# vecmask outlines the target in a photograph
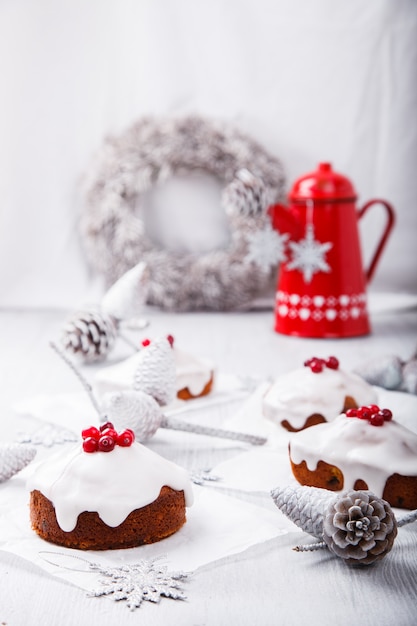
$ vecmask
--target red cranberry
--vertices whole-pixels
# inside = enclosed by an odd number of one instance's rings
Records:
[[[99,440],[98,443],[98,449],[103,452],[109,452],[113,450],[115,446],[115,440],[111,437],[107,435],[102,435]]]
[[[143,347],[146,347],[150,345],[151,341],[147,338],[143,340],[142,341],[141,343]]]
[[[370,421],[369,419],[371,425],[376,426],[382,426],[384,423],[384,417],[382,414],[382,412],[379,412],[372,415],[371,414]]]
[[[81,431],[82,439],[91,438],[98,440],[100,436],[100,432],[96,427],[92,426],[88,428]]]
[[[117,436],[117,444],[122,447],[128,447],[132,445],[132,444],[135,440],[135,436],[133,431],[129,429],[127,429],[123,431]]]
[[[311,358],[309,360],[308,358],[305,362],[304,360],[304,366],[309,367],[313,359]]]
[[[85,438],[82,444],[83,448],[84,451],[88,453],[92,453],[97,451],[98,447],[98,440],[92,437],[88,437],[86,438]]]
[[[347,410],[345,414],[346,414],[346,416],[350,418],[354,417],[358,417],[358,413],[356,408],[351,408]]]
[[[174,338],[170,333],[168,336],[167,334],[167,339],[171,346],[172,348],[174,343]]]
[[[328,368],[336,370],[339,368],[339,362],[337,358],[333,356],[331,356],[326,359],[325,363]]]
[[[310,368],[313,373],[319,373],[323,371],[323,359],[313,358],[310,363]]]
[[[384,421],[388,421],[392,420],[393,415],[391,410],[386,408],[380,410],[380,413],[383,415]]]
[[[380,408],[375,404],[371,404],[366,407],[371,411],[371,414],[374,414],[379,412]]]
[[[116,442],[118,435],[118,434],[116,430],[112,427],[113,428],[107,428],[102,430],[101,435],[104,436],[108,436],[112,437]]]
[[[371,418],[372,413],[368,407],[364,406],[363,406],[357,409],[357,416],[359,419],[368,420]]]
[[[114,429],[114,425],[109,420],[102,425],[100,427],[100,432],[102,432],[107,429]]]

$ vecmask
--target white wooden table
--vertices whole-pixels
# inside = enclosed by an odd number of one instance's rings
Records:
[[[84,591],[45,573],[29,562],[10,553],[0,551],[0,624],[10,626],[51,626],[135,624],[201,626],[205,625],[222,626],[325,625],[410,626],[417,623],[417,523],[401,528],[393,551],[386,559],[369,568],[351,568],[326,551],[300,555],[291,549],[301,536],[290,533],[251,548],[245,552],[208,565],[196,571],[186,586],[188,600],[184,602],[163,599],[158,607],[147,602],[137,611],[131,613],[123,606],[104,598],[87,598]],[[219,314],[174,314],[151,312],[153,335],[170,332],[191,351],[211,358],[221,371],[249,376],[270,377],[298,366],[307,356],[336,354],[347,370],[372,355],[393,353],[407,359],[416,347],[417,333],[417,315],[414,309],[375,314],[372,318],[373,332],[370,336],[345,340],[309,340],[281,336],[274,333],[271,311]],[[18,400],[37,394],[79,390],[78,383],[65,367],[57,365],[56,357],[48,346],[48,339],[56,339],[65,311],[2,311],[0,315],[0,441],[12,440],[18,427],[18,420],[9,407]],[[196,464],[195,455],[191,449],[183,451],[177,460],[187,468]],[[204,465],[215,459],[209,447],[204,453]],[[130,352],[126,346],[118,345],[117,358]],[[219,461],[217,450],[215,462]]]

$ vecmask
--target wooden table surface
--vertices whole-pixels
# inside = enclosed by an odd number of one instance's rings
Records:
[[[417,624],[417,522],[401,529],[393,551],[386,559],[368,568],[349,567],[326,551],[300,555],[291,549],[300,536],[290,533],[252,547],[245,552],[210,564],[194,572],[186,587],[187,601],[181,602],[165,599],[157,606],[147,602],[136,612],[129,612],[126,607],[105,598],[87,598],[84,591],[46,573],[28,561],[4,551],[0,551],[0,624],[10,626],[42,625],[47,626],[138,624],[189,626],[230,626],[317,625],[409,626]],[[315,340],[286,337],[273,333],[272,312],[175,314],[149,310],[151,334],[172,333],[180,344],[191,352],[209,357],[215,362],[219,371],[262,378],[272,377],[296,367],[308,356],[336,354],[347,370],[369,357],[393,353],[405,359],[415,350],[417,335],[417,315],[415,309],[396,310],[394,306],[372,316],[373,332],[370,336],[345,340]],[[79,390],[78,383],[64,367],[57,366],[56,357],[47,344],[50,339],[57,339],[66,311],[0,311],[0,441],[11,441],[19,428],[18,419],[10,407],[19,400],[41,393],[51,394]],[[188,468],[195,463],[195,453],[185,449],[176,460]],[[208,448],[204,452],[204,463],[219,462],[218,453]],[[119,344],[114,359],[129,355],[129,347]]]

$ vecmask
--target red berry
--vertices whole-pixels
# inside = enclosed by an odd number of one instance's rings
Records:
[[[370,424],[374,426],[382,426],[384,423],[384,417],[382,414],[382,412],[380,412],[373,414],[370,418]]]
[[[114,429],[114,424],[109,421],[107,421],[107,422],[100,426],[100,432],[104,432],[103,431],[109,428]]]
[[[82,439],[91,438],[98,440],[100,436],[100,432],[96,427],[92,426],[88,428],[81,431]]]
[[[368,407],[364,406],[363,406],[357,409],[357,416],[359,419],[368,420],[371,418],[372,414],[372,413]]]
[[[383,415],[384,421],[388,421],[392,420],[393,415],[391,410],[386,408],[380,410],[380,413]]]
[[[127,429],[123,431],[117,436],[117,444],[122,447],[129,447],[135,440],[135,436],[133,431],[129,429]]]
[[[171,334],[167,335],[167,339],[171,346],[172,348],[174,343],[174,338]]]
[[[109,452],[113,450],[115,446],[115,440],[111,437],[107,435],[102,435],[99,440],[98,443],[98,449],[103,452]]]
[[[146,338],[141,342],[143,347],[146,347],[150,345],[151,341],[147,338]]]
[[[309,367],[307,366],[311,366],[310,365],[313,360],[313,358],[309,358],[311,359],[306,359],[308,360],[304,361],[304,366]]]
[[[337,358],[333,356],[331,356],[326,359],[325,363],[328,368],[336,370],[339,368],[339,362]]]
[[[98,448],[98,440],[92,437],[88,437],[86,438],[85,438],[82,445],[85,452],[90,453],[96,452]]]
[[[356,408],[351,408],[347,410],[345,414],[346,414],[346,416],[350,418],[353,417],[358,417],[358,413]]]
[[[380,408],[375,404],[371,404],[366,407],[371,411],[371,414],[374,414],[379,412]]]
[[[105,428],[101,433],[102,436],[108,436],[112,437],[116,442],[118,435],[117,431],[113,428]]]
[[[319,373],[323,371],[323,365],[324,363],[322,359],[314,358],[313,358],[309,364],[310,368],[313,373]]]

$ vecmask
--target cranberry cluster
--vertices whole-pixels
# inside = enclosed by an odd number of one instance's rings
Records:
[[[393,415],[391,410],[386,408],[381,409],[380,407],[374,404],[357,408],[348,409],[346,412],[346,416],[350,418],[353,417],[369,421],[370,424],[374,426],[382,426],[384,422],[392,420]]]
[[[150,345],[151,344],[151,340],[147,338],[146,338],[142,340],[141,345],[144,347],[146,347]],[[166,337],[171,346],[172,347],[173,347],[174,341],[174,337],[170,334]]]
[[[134,431],[127,429],[119,433],[118,433],[111,422],[107,422],[98,428],[92,426],[83,430],[81,434],[83,439],[83,450],[88,453],[92,453],[97,451],[106,452],[112,451],[116,445],[123,447],[127,447],[131,446],[135,439]]]
[[[324,367],[335,370],[339,369],[339,362],[337,358],[333,356],[330,356],[326,359],[319,358],[317,357],[313,357],[309,359],[304,362],[304,366],[309,367],[313,373],[319,373],[323,371]]]

